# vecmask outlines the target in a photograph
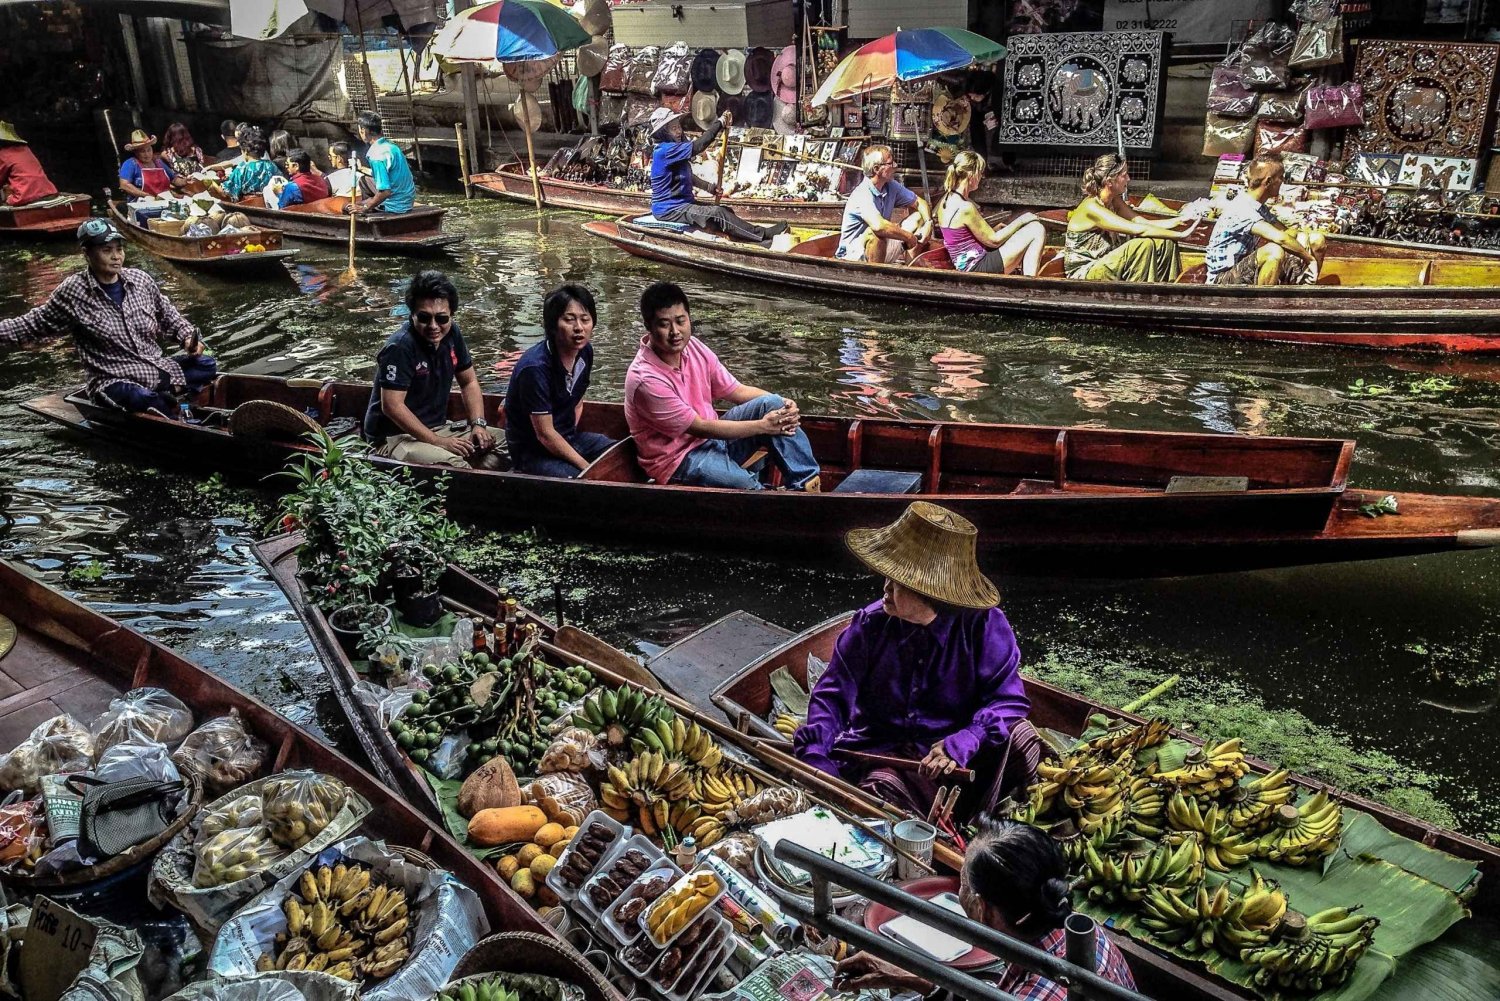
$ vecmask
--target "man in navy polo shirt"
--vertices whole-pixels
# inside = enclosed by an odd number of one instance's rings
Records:
[[[616,442],[601,434],[577,430],[593,362],[591,337],[596,321],[596,304],[590,292],[582,286],[567,283],[546,296],[543,309],[544,339],[524,352],[513,371],[505,399],[506,437],[514,470],[543,476],[576,477],[586,466]]]
[[[459,304],[456,288],[442,271],[423,271],[411,280],[406,299],[410,319],[387,340],[378,355],[374,385],[364,422],[364,434],[376,447],[376,454],[407,462],[497,469],[500,464],[484,414],[483,398],[469,352],[453,316]],[[448,421],[449,396],[456,377],[467,416],[467,426],[455,426]]]

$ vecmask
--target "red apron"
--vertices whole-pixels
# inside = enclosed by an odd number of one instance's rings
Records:
[[[154,166],[149,167],[141,166],[142,182],[141,186],[148,196],[155,196],[164,192],[170,188],[170,180],[165,169],[159,159]]]

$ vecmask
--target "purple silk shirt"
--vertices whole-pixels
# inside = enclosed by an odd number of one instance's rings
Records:
[[[999,608],[939,616],[927,626],[920,626],[886,615],[879,600],[855,614],[849,626],[837,641],[831,663],[812,691],[806,724],[794,735],[796,756],[826,773],[840,775],[840,766],[830,755],[837,748],[909,756],[916,747],[923,753],[940,739],[946,752],[959,766],[968,766],[979,751],[1004,746],[1012,723],[1027,716],[1030,706],[1019,670],[1020,654],[1009,622]]]

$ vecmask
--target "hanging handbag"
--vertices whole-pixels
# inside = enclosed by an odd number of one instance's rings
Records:
[[[1303,106],[1306,87],[1297,87],[1284,90],[1262,92],[1260,97],[1257,115],[1260,120],[1269,122],[1301,124],[1304,116]]]
[[[1244,85],[1254,91],[1280,90],[1289,86],[1291,79],[1289,60],[1295,38],[1290,28],[1275,22],[1267,22],[1247,39],[1240,49],[1240,63]]]
[[[653,78],[653,86],[656,93],[666,95],[687,95],[691,89],[693,57],[685,43],[677,42],[662,51]]]
[[[1241,70],[1237,60],[1216,65],[1211,75],[1207,109],[1210,113],[1233,118],[1249,118],[1255,116],[1259,95],[1245,87]]]
[[[1280,125],[1264,122],[1256,122],[1254,145],[1255,156],[1289,152],[1306,153],[1306,129],[1300,125]]]
[[[74,775],[67,781],[68,789],[82,796],[79,843],[80,855],[102,860],[115,856],[159,836],[175,823],[181,813],[186,786],[183,781],[167,782],[146,778],[107,783],[82,775]]]
[[[1344,58],[1343,18],[1336,14],[1325,19],[1307,22],[1300,26],[1289,57],[1289,66],[1296,69],[1309,69],[1343,64]]]
[[[1314,85],[1308,89],[1306,96],[1305,125],[1309,128],[1329,128],[1359,126],[1365,123],[1363,87],[1357,82],[1347,82],[1342,84]]]
[[[627,88],[627,75],[631,60],[631,50],[626,44],[616,44],[610,48],[600,80],[600,91],[608,93],[624,93]]]
[[[654,95],[653,83],[661,51],[659,46],[644,46],[633,53],[627,73],[625,91],[630,94],[648,96]]]
[[[1206,156],[1220,156],[1226,154],[1243,154],[1249,152],[1254,139],[1255,119],[1235,119],[1209,114],[1206,121],[1204,142],[1202,153]]]

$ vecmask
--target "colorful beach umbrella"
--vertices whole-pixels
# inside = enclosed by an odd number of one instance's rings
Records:
[[[567,10],[545,0],[496,0],[462,11],[448,22],[434,37],[431,50],[442,59],[453,62],[521,62],[545,59],[589,43],[593,38]]]
[[[976,63],[994,62],[1003,58],[1006,50],[1004,45],[967,30],[949,27],[902,30],[863,45],[843,60],[822,84],[812,99],[815,106],[891,87],[897,81],[909,81],[936,74],[965,68]]]

